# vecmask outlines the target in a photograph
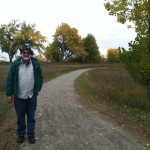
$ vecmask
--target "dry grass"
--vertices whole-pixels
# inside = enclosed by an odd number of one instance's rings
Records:
[[[10,64],[8,63],[0,63],[0,91],[4,91],[5,87],[6,78],[8,71],[10,67]]]
[[[15,150],[19,149],[18,146],[18,145],[15,140],[16,140],[16,137],[14,136],[15,130],[15,124],[16,120],[15,116],[15,112],[13,108],[13,105],[9,105],[6,103],[5,88],[5,84],[8,71],[10,67],[10,65],[5,63],[0,63],[0,130],[1,134],[0,139],[0,145],[1,149],[10,149]],[[58,76],[73,70],[81,68],[94,67],[98,67],[102,65],[96,64],[95,65],[89,64],[55,64],[45,63],[41,63],[41,67],[43,72],[44,79],[44,83],[45,82],[54,78]],[[5,140],[4,138],[5,136]]]
[[[114,67],[110,68],[102,68],[91,70],[85,73],[79,77],[76,81],[77,90],[81,90],[82,88],[82,94],[87,95],[90,97],[92,97],[100,103],[104,102],[105,103],[106,103],[116,110],[121,111],[126,114],[127,114],[132,117],[137,121],[141,123],[145,126],[149,128],[150,126],[150,102],[147,98],[146,93],[147,93],[147,89],[143,86],[142,86],[135,82],[134,81],[125,70],[121,67]]]
[[[60,75],[76,69],[85,68],[90,68],[104,66],[108,66],[112,64],[57,64],[45,63],[41,63],[41,66],[44,78],[44,82],[45,82]],[[9,68],[10,68],[10,64],[8,63],[0,63],[0,91],[4,91],[5,87],[6,79]]]
[[[108,100],[121,106],[129,106],[135,108],[137,108],[143,110],[148,110],[148,109],[150,105],[148,105],[148,100],[146,96],[146,88],[140,85],[135,82],[134,81],[124,69],[121,68],[117,69],[119,68],[115,69],[103,69],[91,70],[88,75],[84,76],[86,77],[85,79],[86,81],[92,89],[92,91]]]
[[[70,71],[82,68],[86,68],[99,67],[104,65],[108,66],[110,64],[57,64],[45,63],[41,63],[42,73],[43,71],[44,82],[46,82],[65,73],[70,72]],[[10,67],[10,64],[8,63],[0,63],[0,122],[5,118],[5,114],[8,110],[10,108],[8,104],[6,102],[5,89],[5,85],[8,71]]]
[[[57,64],[45,63],[41,63],[41,66],[44,78],[44,82],[45,82],[60,75],[76,69],[84,68],[93,67],[98,67],[102,65],[100,64],[94,64],[96,65],[90,64]],[[5,90],[5,86],[7,74],[10,67],[10,64],[8,63],[0,63],[0,91],[4,91]]]

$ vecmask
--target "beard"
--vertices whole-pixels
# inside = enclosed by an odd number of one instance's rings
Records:
[[[23,60],[30,60],[31,56],[30,54],[28,57],[25,57],[23,54],[21,55]]]

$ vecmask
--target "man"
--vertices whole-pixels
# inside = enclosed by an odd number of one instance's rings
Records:
[[[36,142],[35,137],[35,114],[37,102],[37,97],[38,93],[41,89],[43,82],[42,72],[40,66],[39,62],[34,58],[32,57],[33,53],[32,48],[28,45],[23,45],[21,49],[20,48],[21,57],[18,59],[12,64],[10,69],[8,75],[6,83],[6,88],[7,102],[12,104],[13,100],[13,95],[14,97],[14,104],[16,112],[17,118],[17,131],[18,135],[17,142],[19,143],[23,143],[24,141],[24,137],[26,133],[26,125],[27,127],[27,134],[29,142],[30,143],[32,144]],[[25,116],[27,116],[27,124],[26,121]]]

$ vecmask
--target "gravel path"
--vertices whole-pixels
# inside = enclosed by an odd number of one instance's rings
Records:
[[[144,146],[140,145],[136,139],[128,132],[124,128],[117,125],[109,118],[101,114],[96,110],[80,102],[80,97],[75,93],[74,88],[74,81],[79,75],[88,69],[81,69],[64,75],[59,77],[44,84],[39,96],[38,97],[38,105],[36,115],[36,144],[30,145],[26,138],[25,141],[21,146],[21,150],[46,150],[44,149],[51,150],[148,150]]]

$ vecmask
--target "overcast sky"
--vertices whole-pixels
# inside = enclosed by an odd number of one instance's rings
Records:
[[[106,55],[108,48],[116,48],[121,47],[128,48],[128,42],[135,39],[135,34],[134,29],[128,29],[126,25],[121,24],[116,22],[116,17],[107,15],[109,14],[104,7],[104,0],[0,0],[0,6],[1,4],[0,13],[0,24],[7,24],[13,19],[17,19],[21,22],[25,21],[31,24],[36,24],[36,29],[40,31],[43,35],[47,37],[49,42],[52,43],[52,37],[55,32],[57,27],[62,23],[68,23],[71,27],[75,27],[78,31],[79,35],[82,37],[86,37],[89,32],[94,35],[96,39],[97,43],[99,47],[100,53]]]

